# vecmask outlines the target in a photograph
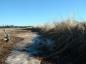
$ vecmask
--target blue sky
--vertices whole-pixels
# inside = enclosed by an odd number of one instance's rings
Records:
[[[69,18],[67,17],[73,15],[74,18],[78,20],[86,20],[86,13],[85,15],[86,11],[86,0],[0,0],[0,25],[5,25],[3,24],[10,25],[35,25],[47,23],[58,20],[62,20],[66,18]]]

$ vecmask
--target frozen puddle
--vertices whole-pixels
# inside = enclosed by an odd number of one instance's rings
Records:
[[[31,57],[30,58],[28,53],[27,55],[27,53],[16,50],[13,49],[11,52],[12,53],[8,55],[10,56],[8,56],[5,62],[7,63],[5,64],[40,64],[40,61],[35,59]],[[38,36],[35,34],[27,34],[29,35],[24,37],[26,38],[22,41],[23,42],[17,43],[15,48],[17,48],[21,49],[25,47],[25,46],[31,42],[31,38]],[[24,33],[24,35],[25,35],[25,34]]]

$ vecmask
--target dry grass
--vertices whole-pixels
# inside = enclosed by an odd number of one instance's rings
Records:
[[[43,57],[43,54],[40,53],[40,55],[38,57],[42,58],[42,61],[45,62],[44,64],[46,64],[46,60],[47,61],[51,63],[52,64],[61,64],[59,63],[64,64],[80,64],[78,63],[82,64],[86,64],[86,50],[85,52],[86,48],[86,23],[84,22],[79,23],[81,22],[74,22],[74,21],[72,22],[68,21],[70,22],[66,21],[68,22],[64,22],[52,24],[50,24],[50,26],[54,25],[53,26],[53,28],[48,25],[45,26],[44,24],[44,27],[38,27],[42,30],[40,30],[41,34],[40,33],[39,39],[42,40],[42,38],[47,39],[45,40],[50,39],[54,41],[55,42],[51,42],[54,44],[50,47],[46,49],[48,52],[48,50],[52,52],[47,55],[48,56]],[[44,51],[42,47],[39,46],[43,45],[42,46],[44,45],[42,44],[40,45],[41,42],[37,42],[40,44],[37,46],[35,46],[36,49],[37,47],[37,50],[35,50],[39,55],[40,50],[43,52],[47,52],[45,51]],[[47,42],[46,44],[46,40],[44,43],[45,43],[47,47],[48,47]],[[35,47],[30,47],[33,48],[34,50],[34,48]],[[37,44],[35,43],[36,44],[31,44],[33,45]],[[34,53],[33,56],[34,58]],[[47,26],[49,27],[47,28]],[[40,37],[41,35],[41,39]],[[57,61],[58,60],[60,61]],[[64,62],[61,62],[62,61]]]

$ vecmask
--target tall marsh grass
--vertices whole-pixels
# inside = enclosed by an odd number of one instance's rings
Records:
[[[39,32],[40,37],[39,35],[35,40],[35,41],[31,46],[30,48],[31,52],[30,51],[28,52],[33,54],[32,55],[33,57],[37,57],[36,56],[42,59],[41,62],[43,64],[49,63],[54,64],[85,64],[86,62],[86,22],[79,22],[72,20],[74,21],[71,21],[67,20],[67,21],[59,23],[57,22],[50,24],[47,25],[47,24],[43,26],[39,27],[36,28],[41,30]],[[52,44],[50,45],[47,44],[50,43],[46,40],[50,40],[53,42],[49,42]],[[34,48],[33,45],[34,45],[36,44],[36,45]],[[44,54],[47,53],[47,55]],[[36,41],[39,40],[41,41]],[[33,53],[36,52],[38,53]],[[49,50],[49,54],[48,52]],[[43,53],[40,53],[41,52]]]

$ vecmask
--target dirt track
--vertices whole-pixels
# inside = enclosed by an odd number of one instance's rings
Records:
[[[24,52],[22,52],[14,50],[12,49],[19,48],[20,49],[25,47],[27,44],[31,43],[32,38],[36,36],[36,34],[28,31],[18,30],[6,30],[9,34],[11,40],[10,41],[6,43],[1,41],[0,44],[1,44],[0,47],[0,64],[38,64],[41,62],[35,59],[29,58],[29,55]],[[0,31],[1,37],[3,33],[3,32],[1,29]]]

